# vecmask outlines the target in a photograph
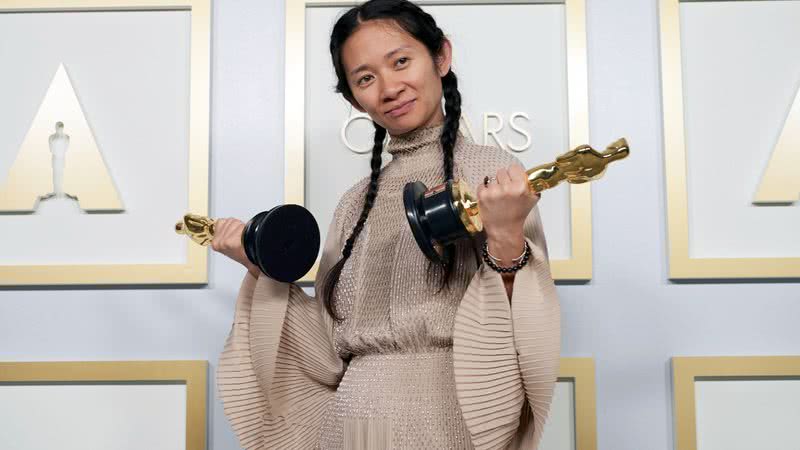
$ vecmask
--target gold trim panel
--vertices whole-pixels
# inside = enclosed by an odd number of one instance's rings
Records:
[[[64,362],[0,362],[0,384],[26,382],[102,382],[183,381],[186,386],[186,450],[204,450],[206,446],[207,374],[207,362],[200,360],[185,360],[183,361],[86,361]]]
[[[687,155],[684,116],[680,20],[680,0],[660,0],[660,20],[662,95],[667,213],[669,264],[669,279],[758,278],[800,278],[800,257],[762,258],[691,258],[689,254],[689,232],[687,178]],[[796,99],[791,117],[796,118],[799,113]],[[782,141],[798,134],[785,132]]]
[[[596,390],[595,373],[595,364],[593,358],[564,358],[560,359],[560,367],[558,381],[574,382],[575,414],[575,448],[582,450],[597,450]]]
[[[676,450],[697,450],[696,409],[694,382],[699,378],[709,377],[720,378],[779,378],[800,377],[800,356],[732,356],[704,357],[672,357],[673,402],[675,429],[675,440]]]
[[[209,131],[210,109],[210,37],[211,7],[210,0],[74,0],[67,5],[61,0],[6,0],[0,4],[0,13],[86,11],[191,10],[190,37],[190,79],[188,185],[188,201],[187,210],[202,215],[208,215]],[[181,264],[33,265],[0,265],[0,286],[41,285],[65,285],[166,284],[189,284],[208,283],[207,265],[208,249],[187,244],[186,263]],[[186,211],[176,211],[178,217]]]

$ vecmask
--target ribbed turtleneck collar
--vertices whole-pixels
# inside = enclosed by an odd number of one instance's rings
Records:
[[[435,150],[439,150],[439,141],[444,126],[444,122],[439,124],[425,127],[421,127],[400,135],[395,136],[391,136],[385,150],[395,158],[414,153],[419,153],[419,149],[426,148]]]

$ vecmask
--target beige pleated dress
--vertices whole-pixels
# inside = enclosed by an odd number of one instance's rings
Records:
[[[560,309],[547,258],[547,248],[537,207],[532,210],[523,229],[533,253],[530,262],[516,274],[510,302],[500,275],[477,261],[468,240],[458,243],[457,280],[450,290],[437,291],[440,280],[415,242],[404,214],[402,191],[406,182],[420,180],[430,188],[444,181],[442,152],[439,140],[442,124],[392,138],[386,149],[394,157],[381,174],[376,202],[345,266],[334,294],[343,322],[334,323],[319,299],[311,298],[297,285],[246,274],[239,292],[233,326],[218,365],[217,382],[225,413],[245,449],[536,449],[541,438],[558,372],[560,349]],[[361,211],[369,180],[364,178],[343,195],[329,228],[315,287],[319,293],[324,274],[341,256],[341,250]],[[460,133],[454,151],[456,179],[465,179],[473,188],[486,176],[518,159],[498,148],[470,143]]]

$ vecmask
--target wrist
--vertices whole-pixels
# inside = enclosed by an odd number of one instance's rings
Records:
[[[521,230],[517,233],[508,233],[496,235],[491,235],[487,236],[488,251],[495,257],[499,259],[506,264],[510,264],[514,258],[518,258],[520,254],[524,252],[525,246],[525,237]]]
[[[519,223],[517,224],[502,224],[502,226],[485,226],[484,229],[488,241],[496,241],[500,243],[517,239],[524,238],[523,227],[523,223]]]

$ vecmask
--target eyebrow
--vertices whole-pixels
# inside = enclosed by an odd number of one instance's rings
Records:
[[[384,59],[389,59],[393,55],[398,52],[405,49],[411,48],[411,46],[407,45],[405,46],[399,47],[387,53],[384,57]],[[353,69],[350,73],[350,75],[354,75],[358,72],[366,69],[368,65],[367,64],[363,64]]]

